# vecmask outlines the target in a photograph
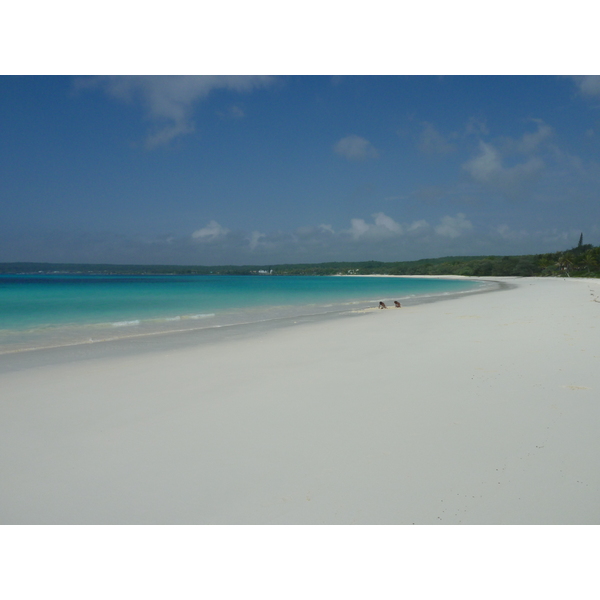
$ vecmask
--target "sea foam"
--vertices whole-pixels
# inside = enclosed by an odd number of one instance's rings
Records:
[[[140,320],[133,320],[129,321],[122,321],[110,323],[114,327],[118,327],[135,326],[140,324]]]

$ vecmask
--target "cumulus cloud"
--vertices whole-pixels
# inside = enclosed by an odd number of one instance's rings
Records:
[[[440,224],[435,227],[435,231],[438,235],[454,239],[473,229],[472,223],[469,221],[463,213],[458,213],[456,217],[445,216],[441,220]]]
[[[447,154],[452,152],[456,149],[455,145],[448,142],[446,138],[437,131],[433,124],[424,121],[423,126],[423,130],[419,138],[419,148],[422,152],[432,154]]]
[[[402,234],[403,230],[401,226],[397,223],[390,217],[389,217],[382,212],[373,214],[375,225],[378,227],[396,234]]]
[[[364,160],[378,157],[378,153],[377,151],[368,140],[356,135],[350,135],[338,141],[334,146],[334,151],[349,160]]]
[[[532,157],[525,162],[502,170],[502,177],[506,183],[511,184],[518,183],[522,183],[534,178],[546,167],[544,163],[539,157]]]
[[[375,238],[389,237],[395,235],[403,235],[403,227],[390,217],[381,212],[372,214],[374,221],[371,225],[363,219],[356,218],[351,220],[351,229],[346,231],[351,235],[353,239],[357,240],[364,237]]]
[[[505,192],[535,177],[544,167],[544,162],[537,156],[530,157],[526,162],[509,167],[504,166],[499,152],[490,144],[481,141],[479,145],[480,154],[463,164],[463,169],[467,171],[476,182],[495,185]],[[539,134],[536,138],[525,140],[524,144],[539,144],[540,138]]]
[[[463,165],[463,168],[468,171],[475,180],[483,182],[487,182],[491,180],[493,176],[502,171],[502,164],[498,152],[489,144],[480,141],[479,147],[480,149],[480,154]]]
[[[542,143],[552,137],[553,133],[553,129],[540,120],[536,120],[538,127],[537,131],[532,133],[525,133],[522,137],[517,146],[518,151],[527,154],[531,153],[537,150]]]
[[[582,227],[565,226],[560,228],[535,230],[513,229],[508,224],[490,225],[483,231],[471,226],[464,214],[454,216],[446,216],[433,228],[424,220],[415,221],[411,224],[401,224],[404,233],[377,237],[366,235],[354,239],[348,229],[336,232],[324,231],[318,226],[301,228],[301,232],[258,232],[232,231],[218,238],[216,243],[199,243],[190,235],[127,236],[96,232],[76,233],[65,231],[52,234],[37,235],[12,232],[0,238],[0,251],[7,261],[39,261],[41,256],[48,262],[207,265],[251,264],[258,265],[307,262],[380,260],[388,261],[412,260],[464,254],[495,255],[551,252],[576,245]],[[600,228],[592,226],[586,229],[586,239],[595,244],[600,234]],[[368,226],[374,227],[375,223],[358,219]]]
[[[229,230],[223,227],[216,221],[212,220],[206,227],[200,229],[193,232],[192,238],[201,242],[213,242],[225,236],[229,233]]]
[[[146,139],[146,147],[149,149],[154,148],[161,145],[165,145],[175,138],[181,135],[192,134],[195,130],[193,123],[181,122],[177,122],[170,125],[167,125],[148,135]]]
[[[479,155],[466,162],[462,167],[470,173],[472,178],[478,181],[486,182],[491,180],[493,176],[502,171],[502,162],[495,148],[491,145],[484,142],[479,142]]]
[[[220,253],[236,255],[238,264],[259,264],[252,261],[273,262],[314,262],[326,260],[366,260],[363,253],[387,253],[388,258],[393,252],[420,258],[446,251],[456,250],[455,241],[471,231],[474,227],[464,214],[443,217],[435,228],[423,219],[402,223],[381,211],[371,215],[371,220],[356,217],[350,220],[350,227],[336,232],[331,225],[304,226],[288,232],[230,232],[213,221],[200,231],[203,240],[220,240],[219,244],[195,246],[203,250],[218,249]],[[227,264],[224,258],[220,264]]]
[[[260,240],[263,238],[267,237],[266,234],[257,231],[253,231],[248,238],[250,251],[251,250],[255,250],[259,244]]]
[[[361,219],[351,219],[351,228],[349,231],[355,240],[368,233],[373,226],[368,225],[365,220]]]
[[[557,144],[554,128],[539,119],[528,119],[535,125],[517,137],[500,136],[491,141],[479,139],[475,150],[469,159],[462,163],[461,171],[469,176],[457,184],[449,184],[444,199],[453,198],[462,202],[469,197],[473,201],[494,201],[502,198],[514,201],[550,200],[566,202],[571,192],[574,197],[590,194],[593,177],[593,161],[585,161],[562,150]]]
[[[421,219],[414,222],[409,226],[407,227],[406,231],[409,233],[414,233],[423,232],[430,228],[429,223],[425,220]]]
[[[539,119],[535,119],[537,130],[533,132],[527,132],[519,139],[503,138],[503,154],[524,154],[530,156],[526,161],[509,167],[504,165],[501,153],[493,144],[479,141],[479,154],[470,160],[463,164],[463,169],[470,173],[473,179],[482,183],[505,184],[515,184],[532,176],[545,167],[538,155],[546,143],[553,135],[553,129]]]
[[[274,78],[266,76],[104,76],[79,80],[76,85],[80,88],[98,87],[102,89],[110,96],[121,101],[132,103],[140,103],[143,107],[146,118],[154,124],[154,130],[147,137],[146,143],[149,148],[167,143],[176,137],[194,132],[192,116],[195,105],[216,89],[223,89],[241,93],[269,85]]]
[[[600,75],[588,75],[586,76],[573,76],[574,81],[578,87],[581,94],[585,96],[600,96]]]

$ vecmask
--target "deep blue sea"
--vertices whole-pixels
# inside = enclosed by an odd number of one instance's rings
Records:
[[[202,276],[87,276],[58,275],[0,275],[0,353],[43,347],[59,346],[171,331],[223,326],[305,315],[342,312],[377,306],[379,300],[412,304],[434,296],[470,291],[485,284],[473,281],[384,277]]]

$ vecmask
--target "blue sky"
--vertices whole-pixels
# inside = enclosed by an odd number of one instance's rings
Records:
[[[451,255],[512,254],[550,252],[574,246],[583,231],[585,242],[600,244],[600,77],[516,76],[193,76],[137,77],[1,76],[0,81],[0,261],[185,264],[258,264],[344,260],[406,260]]]

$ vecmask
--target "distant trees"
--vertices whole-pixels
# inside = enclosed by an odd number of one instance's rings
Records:
[[[600,247],[595,247],[590,244],[582,244],[570,250],[549,254],[537,255],[537,262],[541,271],[540,275],[545,276],[591,277],[600,277]]]
[[[34,263],[0,263],[0,273],[45,274],[146,275],[251,275],[266,271],[273,275],[335,275],[342,274],[439,275],[486,276],[517,276],[521,277],[538,276],[600,277],[600,248],[589,244],[583,244],[583,234],[580,234],[578,246],[568,250],[538,255],[449,257],[400,262],[367,261],[363,262],[337,262],[314,264],[291,264],[260,266],[216,266],[210,267],[194,266],[136,265],[93,265]]]
[[[349,271],[361,274],[420,275],[454,275],[482,277],[487,276],[513,276],[522,277],[537,276],[600,277],[600,247],[595,247],[589,244],[583,244],[583,236],[580,234],[579,243],[575,248],[560,252],[537,255],[462,257],[449,257],[406,262],[389,263],[373,261],[358,263],[327,263],[307,265],[285,265],[273,266],[273,273],[280,275],[322,275],[345,274]]]

